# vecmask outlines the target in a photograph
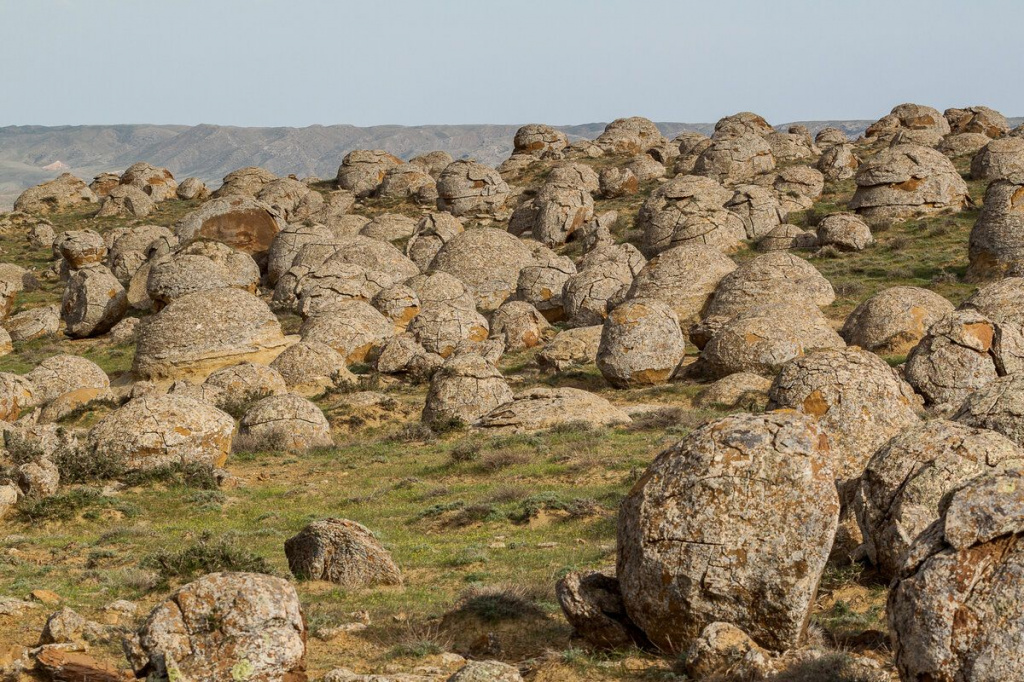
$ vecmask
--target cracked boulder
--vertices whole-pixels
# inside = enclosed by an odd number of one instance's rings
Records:
[[[451,356],[463,341],[480,342],[488,338],[490,327],[486,319],[473,308],[446,303],[434,303],[424,307],[410,323],[408,329],[415,339],[427,352],[436,354],[444,358]]]
[[[907,356],[904,372],[907,381],[932,405],[958,405],[971,393],[987,384],[999,376],[995,343],[997,336],[997,325],[976,310],[968,309],[950,312],[934,323],[926,334]]]
[[[727,253],[735,250],[747,236],[746,228],[740,216],[724,208],[734,194],[713,179],[696,176],[681,176],[662,184],[645,200],[636,217],[635,227],[642,232],[642,251],[649,257],[672,247],[689,243],[709,245]]]
[[[208,201],[176,223],[174,230],[183,246],[195,241],[208,240],[220,242],[251,256],[258,262],[265,263],[269,249],[276,236],[286,224],[279,213],[266,204],[255,199],[241,194],[233,194],[226,197]]]
[[[617,119],[607,125],[602,133],[594,142],[604,152],[612,154],[635,155],[661,145],[666,141],[657,127],[652,121],[643,117],[636,116]]]
[[[885,289],[860,303],[846,319],[840,333],[849,345],[858,346],[881,355],[904,355],[920,342],[932,325],[945,315],[951,313],[955,307],[948,300],[929,290],[916,287],[899,286]]]
[[[827,216],[820,222],[817,228],[817,242],[819,246],[831,246],[841,251],[851,252],[864,250],[875,241],[869,226],[863,220],[853,213],[835,213]]]
[[[276,369],[264,365],[248,362],[221,369],[211,374],[204,382],[204,386],[215,388],[222,392],[215,404],[221,409],[229,411],[228,407],[232,405],[247,405],[269,396],[287,393],[288,389],[285,380]]]
[[[231,416],[203,401],[178,395],[149,395],[133,399],[105,417],[89,431],[88,446],[96,454],[124,466],[129,470],[149,470],[171,465],[200,464],[215,467],[223,466],[230,451],[235,425]]]
[[[971,162],[971,178],[975,180],[1010,180],[1019,184],[1024,182],[1024,138],[1011,136],[993,140],[975,154]]]
[[[782,208],[775,194],[770,190],[762,186],[750,184],[736,185],[733,197],[725,204],[725,208],[740,217],[744,225],[747,239],[759,239],[781,225],[787,214]]]
[[[750,133],[732,136],[719,137],[717,132],[711,144],[696,161],[693,171],[695,175],[711,178],[721,183],[741,183],[750,181],[762,174],[775,170],[776,162],[771,147],[764,137]]]
[[[553,339],[546,344],[537,357],[538,364],[542,369],[558,372],[596,362],[603,326],[598,325],[566,329],[556,334]]]
[[[303,341],[313,341],[326,344],[343,356],[349,364],[366,361],[367,357],[395,333],[394,324],[365,301],[353,299],[337,300],[328,312],[310,317],[302,325],[299,332]]]
[[[436,181],[425,169],[417,165],[409,163],[393,167],[387,170],[380,184],[377,188],[377,197],[382,200],[392,202],[411,200],[418,204],[432,206],[436,203],[437,196]]]
[[[510,188],[495,169],[482,164],[466,160],[458,160],[446,167],[439,176],[436,183],[438,196],[437,203],[438,210],[447,211],[458,217],[468,217],[500,220],[507,219],[511,212],[508,205],[511,195]]]
[[[883,578],[890,579],[898,574],[904,556],[916,540],[942,515],[944,503],[951,495],[978,476],[1024,467],[1024,451],[1005,436],[985,428],[976,428],[942,419],[936,419],[913,426],[896,435],[872,456],[859,483],[855,503],[857,518],[863,534],[867,555]]]
[[[324,580],[340,585],[343,589],[351,590],[381,585],[388,586],[402,584],[401,573],[390,554],[368,528],[348,519],[328,518],[308,525],[297,534],[285,541],[284,548],[291,573],[299,580]]]
[[[474,425],[484,429],[513,432],[535,431],[554,427],[561,424],[585,423],[594,428],[626,424],[632,421],[627,414],[598,395],[583,390],[571,388],[534,388],[516,395],[512,401],[500,405],[481,417]]]
[[[981,214],[972,229],[969,241],[969,264],[965,279],[971,282],[980,282],[1024,275],[1024,172],[1017,181],[999,180],[990,183],[987,189]],[[1024,138],[1013,138],[1019,140],[1024,144]]]
[[[685,652],[707,624],[726,621],[748,633],[759,645],[775,651],[791,649],[801,643],[838,523],[839,503],[828,439],[812,418],[788,410],[758,415],[738,414],[704,424],[676,445],[661,453],[630,491],[619,510],[617,572],[628,616],[642,629],[653,644],[667,651]]]
[[[130,185],[120,185],[111,189],[107,196],[102,199],[100,209],[96,214],[97,218],[117,217],[140,218],[147,217],[156,207],[154,200],[141,189]]]
[[[860,165],[860,161],[854,152],[851,144],[836,144],[829,147],[823,152],[816,165],[816,169],[821,173],[827,182],[836,182],[853,178]]]
[[[90,360],[74,355],[58,355],[49,357],[41,362],[23,377],[31,383],[33,397],[40,405],[44,405],[67,393],[80,389],[108,390],[110,386],[108,377],[101,368]]]
[[[260,167],[250,166],[233,171],[223,178],[221,187],[212,194],[214,199],[235,195],[240,195],[254,198],[265,185],[278,178],[273,173]]]
[[[990,429],[1006,436],[1018,445],[1024,446],[1024,375],[1015,374],[995,378],[969,395],[951,419],[969,426]]]
[[[292,452],[301,452],[320,447],[330,447],[333,443],[329,422],[319,407],[298,395],[284,393],[270,396],[256,402],[242,417],[239,427],[239,438],[247,440],[259,449],[276,449]]]
[[[974,682],[1018,679],[1024,674],[1024,612],[1018,607],[1024,597],[1024,482],[1020,471],[980,476],[952,495],[941,516],[911,548],[888,597],[887,612],[896,666],[902,679]]]
[[[685,339],[680,329],[678,316],[666,303],[654,299],[638,298],[629,300],[615,307],[605,321],[597,357],[597,367],[606,380],[615,387],[623,388],[664,383],[671,378],[685,355]]]
[[[456,354],[447,360],[433,375],[422,414],[422,421],[429,425],[454,423],[471,424],[494,408],[513,400],[514,394],[498,370],[484,358],[474,353]]]
[[[123,317],[128,307],[127,295],[125,289],[113,274],[104,266],[98,265],[76,270],[69,278],[62,298],[61,316],[66,326],[66,334],[72,338],[82,338],[102,335],[108,331]]]
[[[520,271],[514,298],[532,305],[550,322],[556,322],[565,318],[563,303],[563,290],[566,283],[578,271],[575,265],[569,257],[559,256],[540,263],[523,267]]]
[[[299,599],[294,587],[283,579],[259,573],[222,572],[208,574],[182,587],[154,609],[140,629],[125,641],[125,653],[136,676],[197,682],[221,682],[225,680],[245,680],[251,682],[302,682],[306,681],[305,668],[306,629]]]
[[[347,368],[345,357],[326,344],[313,341],[301,341],[288,347],[271,362],[270,367],[278,372],[284,381],[289,391],[305,397],[312,397],[333,389],[356,384],[358,379]]]
[[[561,152],[568,146],[568,140],[566,134],[548,125],[540,124],[528,124],[521,127],[516,131],[513,141],[513,154],[526,154],[538,157],[543,157]]]
[[[528,303],[521,301],[509,301],[500,306],[492,315],[490,319],[490,338],[499,340],[503,345],[505,352],[515,352],[525,350],[542,344],[545,332],[551,327],[546,319],[538,310]]]
[[[401,160],[385,151],[381,150],[354,150],[345,155],[338,170],[336,178],[337,185],[342,189],[352,192],[356,198],[364,198],[373,194],[383,181],[387,171],[403,164]]]
[[[888,141],[892,140],[897,136],[913,143],[929,147],[937,145],[943,137],[951,132],[950,124],[945,117],[932,107],[910,103],[904,103],[893,108],[890,113],[869,126],[865,132],[865,137]]]
[[[944,115],[951,128],[951,134],[981,134],[993,139],[1002,137],[1010,132],[1007,120],[1000,112],[984,106],[971,106],[963,108],[950,108],[945,110]]]
[[[465,230],[461,220],[447,212],[435,211],[424,216],[417,222],[413,234],[405,246],[405,255],[414,262],[421,272],[426,272],[429,268],[431,263],[443,245]]]
[[[137,162],[126,169],[120,178],[120,185],[136,188],[143,192],[156,203],[175,198],[178,185],[169,169],[154,166],[146,162]]]
[[[157,257],[150,261],[146,283],[146,293],[157,311],[182,296],[194,293],[230,287],[255,294],[260,280],[260,269],[251,256],[218,242],[195,242],[172,253]]]
[[[529,247],[520,240],[507,232],[493,228],[479,228],[460,233],[443,245],[432,262],[430,268],[457,277],[475,295],[477,307],[485,313],[495,310],[516,290],[521,269],[537,262]]]

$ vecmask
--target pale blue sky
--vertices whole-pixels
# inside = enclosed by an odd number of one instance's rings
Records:
[[[754,110],[776,123],[800,119],[875,119],[903,100],[944,107],[986,103],[1010,115],[1024,115],[1024,41],[1024,3],[1019,0],[721,0],[694,2],[663,0],[435,0],[0,0],[0,124],[206,123],[240,125],[503,123],[541,122],[563,124],[604,121],[633,113],[662,121],[709,122],[740,110]]]

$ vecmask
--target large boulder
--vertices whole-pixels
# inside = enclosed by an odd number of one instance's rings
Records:
[[[436,150],[414,157],[409,160],[409,164],[418,166],[426,170],[435,180],[445,168],[452,163],[454,159],[449,153],[440,150]]]
[[[899,286],[884,289],[858,305],[846,319],[840,333],[847,343],[883,355],[899,355],[908,353],[925,335],[930,327],[943,316],[953,311],[954,305],[938,294],[926,289],[916,287]]]
[[[127,310],[128,304],[125,288],[105,266],[97,265],[77,270],[70,276],[63,295],[61,309],[61,316],[66,325],[66,332],[69,337],[80,338],[100,335],[106,333],[120,320]]]
[[[683,132],[676,136],[673,141],[677,146],[679,154],[674,160],[673,169],[676,175],[684,175],[692,173],[697,161],[703,153],[712,143],[711,139],[702,133],[694,132]]]
[[[283,351],[271,362],[270,367],[279,373],[290,391],[306,397],[316,396],[334,388],[356,383],[356,377],[347,369],[346,358],[326,344],[313,341],[301,341],[290,346]]]
[[[738,372],[748,372],[772,376],[788,361],[814,349],[842,348],[845,344],[840,336],[832,329],[827,320],[814,305],[805,300],[753,307],[729,320],[712,336],[702,350],[701,361],[710,376],[721,377]]]
[[[167,379],[195,376],[203,378],[216,369],[246,361],[268,363],[289,344],[290,340],[283,335],[280,324],[267,305],[252,294],[235,288],[226,288],[188,294],[177,299],[142,324],[139,329],[133,370],[137,377],[144,379]]]
[[[94,192],[87,186],[85,182],[69,173],[64,173],[55,179],[25,190],[15,201],[13,210],[29,213],[45,213],[65,211],[86,204],[96,203],[98,199]]]
[[[461,280],[476,297],[476,305],[484,313],[496,310],[516,289],[521,269],[536,262],[532,252],[521,240],[506,232],[492,228],[481,228],[462,232],[443,245],[431,264],[430,269],[450,274]]]
[[[410,239],[415,231],[417,222],[414,218],[400,214],[392,213],[385,213],[375,217],[360,230],[360,235],[384,242],[392,242]]]
[[[583,189],[561,187],[547,182],[532,200],[532,235],[537,241],[550,246],[561,245],[570,239],[577,230],[594,217],[594,204],[590,193]]]
[[[837,144],[828,148],[823,152],[816,165],[816,169],[821,172],[825,180],[831,182],[836,182],[853,178],[860,165],[860,161],[853,151],[852,145],[846,144]]]
[[[319,407],[302,397],[294,394],[282,393],[264,398],[253,405],[240,420],[239,436],[258,446],[267,446],[291,452],[321,447],[330,447],[333,443],[329,422]]]
[[[532,265],[527,265],[520,270],[514,298],[532,305],[550,322],[556,322],[564,319],[563,289],[569,278],[578,273],[573,261],[564,255]]]
[[[287,222],[291,223],[309,220],[315,216],[319,217],[324,205],[324,199],[321,194],[311,189],[304,183],[290,177],[274,179],[264,185],[257,194],[255,198],[259,201],[269,206]]]
[[[138,187],[130,185],[120,185],[114,188],[101,200],[100,210],[96,213],[96,218],[120,217],[143,218],[149,215],[156,207],[154,200]]]
[[[85,358],[74,355],[56,355],[45,359],[24,376],[30,383],[34,399],[38,404],[45,405],[65,394],[81,389],[93,389],[99,391],[106,391],[110,385],[107,375],[97,364]]]
[[[969,264],[966,274],[967,281],[978,282],[998,279],[1008,276],[1018,277],[1024,274],[1024,172],[1016,182],[997,180],[989,184],[985,194],[983,209],[971,232],[969,242]],[[1024,138],[1011,138],[1017,139],[1024,143]]]
[[[871,224],[885,224],[909,219],[916,216],[947,212],[958,212],[970,202],[967,186],[949,159],[937,150],[913,144],[900,144],[882,151],[861,165],[856,175],[857,190],[848,205]]]
[[[3,322],[4,327],[14,342],[23,342],[57,335],[61,321],[59,306],[42,306],[25,310],[10,317]]]
[[[327,518],[308,525],[297,534],[285,541],[284,547],[290,571],[296,578],[304,580],[324,580],[340,585],[343,589],[351,590],[380,585],[398,585],[402,583],[401,573],[391,556],[369,529],[359,523],[345,519]]]
[[[736,270],[736,263],[716,249],[703,245],[693,244],[678,246],[661,252],[646,263],[632,282],[626,298],[649,298],[659,300],[671,306],[684,330],[689,329],[690,325],[700,319],[720,282]]]
[[[240,194],[233,194],[227,197],[209,201],[184,217],[175,226],[175,232],[183,245],[200,240],[218,241],[252,256],[259,262],[265,262],[268,251],[275,237],[286,225],[281,216],[269,206],[250,197]]]
[[[509,301],[500,306],[492,315],[490,321],[490,338],[496,339],[501,342],[506,352],[514,352],[529,349],[541,344],[545,333],[550,326],[546,319],[538,310],[528,303],[521,301]]]
[[[931,107],[910,103],[904,103],[893,108],[890,113],[867,128],[865,137],[890,141],[896,136],[919,145],[934,146],[951,131],[949,123],[939,111]]]
[[[461,216],[501,220],[508,217],[510,213],[507,203],[510,197],[510,189],[495,169],[472,161],[460,160],[454,162],[444,169],[437,180],[437,205],[440,210],[449,212],[456,216]]]
[[[981,134],[993,139],[1001,137],[1009,133],[1010,129],[1007,120],[1000,112],[984,106],[973,106],[962,108],[950,108],[945,110],[944,116],[949,124],[952,134]]]
[[[747,234],[744,224],[738,215],[724,208],[734,194],[712,179],[695,176],[682,176],[669,181],[655,189],[641,207],[635,221],[635,227],[642,232],[642,251],[649,257],[669,248],[687,243],[706,244],[727,252],[735,250]]]
[[[145,162],[137,162],[126,169],[120,178],[120,185],[136,188],[143,192],[156,203],[175,198],[178,185],[169,169],[157,167]]]
[[[889,439],[920,421],[915,409],[919,401],[913,391],[885,361],[872,353],[858,348],[843,348],[821,351],[793,359],[783,366],[769,391],[769,409],[792,409],[814,417],[828,434],[837,479],[845,481],[856,480],[862,473],[869,458]]]
[[[390,321],[365,301],[354,299],[338,300],[329,311],[308,318],[300,329],[301,340],[320,342],[330,346],[344,357],[349,364],[365,361],[374,349],[379,348],[384,341],[396,333]]]
[[[928,404],[938,405],[947,404],[955,406],[962,402],[969,394],[993,380],[999,375],[995,343],[997,336],[997,326],[987,317],[972,309],[949,312],[930,326],[927,333],[908,355],[904,370],[905,378],[924,398]]]
[[[389,169],[399,166],[404,162],[384,150],[355,150],[348,153],[344,158],[338,170],[336,180],[339,187],[352,192],[358,198],[367,197],[374,193],[380,185]]]
[[[971,427],[941,419],[936,419],[911,427],[896,435],[872,456],[859,483],[855,504],[857,519],[863,533],[867,555],[883,577],[889,579],[898,574],[904,556],[911,546],[942,514],[944,501],[975,477],[989,473],[999,473],[1024,466],[1024,452],[1008,438],[991,430]]]
[[[626,413],[598,395],[576,388],[535,388],[516,395],[513,401],[500,405],[481,417],[475,424],[482,428],[516,432],[541,430],[568,423],[585,423],[596,428],[629,423],[631,419]]]
[[[615,154],[626,154],[631,155],[640,153],[664,143],[665,139],[655,124],[644,117],[635,116],[617,119],[607,125],[601,135],[595,140],[595,144],[605,152]]]
[[[973,157],[992,140],[984,134],[966,133],[962,134],[952,134],[945,137],[937,147],[937,149],[949,157],[953,158],[969,156]]]
[[[626,301],[612,310],[604,324],[597,359],[597,367],[608,382],[619,388],[664,383],[671,378],[685,355],[685,339],[679,326],[679,318],[669,305],[659,300],[638,298]]]
[[[446,303],[434,303],[424,307],[410,323],[408,329],[418,343],[428,352],[437,354],[445,358],[449,357],[463,341],[479,342],[487,339],[490,329],[488,321],[473,308]]]
[[[177,198],[184,201],[202,201],[208,199],[212,193],[204,182],[198,178],[194,177],[188,177],[179,184],[175,193]]]
[[[406,244],[405,251],[406,256],[417,265],[420,271],[426,272],[429,268],[431,263],[443,245],[465,230],[460,219],[446,212],[430,212],[421,218],[416,224],[413,234]]]
[[[971,165],[971,178],[975,180],[986,180],[990,181],[1008,179],[1018,183],[1024,183],[1024,138],[1011,136],[991,141],[972,158]]]
[[[428,205],[435,205],[437,197],[436,181],[424,168],[410,163],[397,166],[388,169],[377,189],[377,197],[383,201],[392,202],[397,202],[410,199],[419,204]]]
[[[223,177],[221,187],[212,194],[214,199],[236,195],[248,196],[254,198],[265,185],[278,178],[277,176],[263,168],[253,166],[236,170]]]
[[[527,154],[538,157],[542,157],[560,152],[568,146],[568,139],[566,134],[548,125],[540,124],[528,124],[521,127],[516,131],[513,141],[513,154]]]
[[[244,680],[248,682],[305,682],[306,627],[299,599],[294,587],[281,578],[255,573],[210,573],[181,588],[154,609],[138,632],[127,639],[125,649],[130,664],[138,677],[196,682],[223,682],[227,680]]]
[[[724,117],[715,123],[712,139],[717,140],[726,139],[743,135],[752,135],[760,137],[765,137],[775,132],[774,128],[761,116],[755,113],[745,111]]]
[[[126,229],[113,239],[107,255],[107,264],[114,275],[124,286],[128,286],[132,278],[139,269],[148,260],[150,245],[159,239],[167,239],[172,237],[171,231],[165,227],[154,225],[143,225]]]
[[[736,185],[733,197],[724,205],[728,210],[740,217],[745,227],[747,239],[758,239],[769,233],[780,225],[786,217],[786,213],[782,208],[775,194],[770,190],[762,186],[750,184]]]
[[[229,415],[203,401],[179,395],[148,395],[133,399],[105,417],[90,430],[88,437],[89,447],[100,457],[111,460],[131,470],[150,470],[170,465],[201,464],[216,467],[223,465],[230,451],[235,424]]]
[[[841,212],[828,215],[817,226],[817,242],[820,247],[830,246],[841,251],[860,251],[866,248],[874,242],[874,238],[868,225],[859,217],[852,213]]]
[[[268,396],[288,393],[287,385],[281,374],[274,368],[260,364],[247,362],[224,368],[213,373],[204,380],[203,386],[218,389],[222,393],[215,403],[219,408],[227,410],[229,405],[248,405]]]
[[[68,270],[75,270],[89,265],[102,264],[108,253],[108,248],[103,236],[93,230],[67,230],[60,234],[54,244],[54,249],[63,259]]]
[[[794,412],[774,412],[761,415],[739,414],[708,423],[659,455],[625,498],[619,512],[617,572],[627,613],[656,646],[668,651],[685,651],[707,624],[720,621],[738,626],[762,646],[775,650],[787,650],[801,643],[838,522],[839,503],[828,438],[812,419]]]
[[[538,365],[543,369],[558,372],[596,362],[602,332],[603,324],[567,329],[558,333],[552,340],[548,342],[537,356]]]
[[[696,161],[693,172],[697,175],[712,178],[722,183],[740,183],[752,180],[759,175],[772,171],[777,164],[771,148],[765,138],[754,134],[745,134],[718,138],[717,133],[711,144]]]
[[[423,423],[442,425],[453,422],[471,424],[494,408],[513,400],[514,394],[497,369],[481,356],[473,353],[457,354],[448,359],[432,377],[422,416]]]
[[[1024,598],[1024,495],[1024,482],[1020,471],[978,477],[951,496],[941,518],[911,548],[889,595],[887,611],[897,669],[903,680],[977,682],[1019,679],[1024,673],[1024,612],[1018,606]]]
[[[251,256],[218,242],[195,242],[172,253],[153,258],[150,262],[146,283],[146,294],[157,310],[183,296],[193,293],[230,287],[255,294],[260,278],[260,269]]]
[[[969,426],[990,429],[1006,436],[1018,445],[1024,447],[1024,393],[1024,374],[1015,374],[995,378],[966,397],[959,409],[953,416],[953,420]]]

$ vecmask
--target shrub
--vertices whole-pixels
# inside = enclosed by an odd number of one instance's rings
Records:
[[[163,582],[168,582],[172,579],[190,580],[198,576],[221,571],[231,571],[263,573],[273,575],[273,571],[265,559],[239,546],[232,537],[213,538],[208,532],[202,534],[197,541],[177,551],[162,550],[144,558],[140,565],[144,568],[155,569]]]
[[[123,458],[109,453],[103,450],[86,447],[75,448],[71,447],[60,447],[50,456],[60,472],[61,482],[65,484],[117,479],[125,474],[125,463]]]
[[[455,608],[456,612],[473,616],[487,623],[494,623],[530,617],[544,617],[543,611],[527,597],[525,590],[518,586],[507,586],[505,587],[491,587],[471,588],[464,592]]]

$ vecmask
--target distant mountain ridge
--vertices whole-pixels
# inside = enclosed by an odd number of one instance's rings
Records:
[[[354,149],[383,149],[404,159],[433,150],[444,150],[456,158],[470,157],[495,166],[511,154],[513,136],[520,125],[447,125],[358,127],[349,125],[317,125],[301,128],[253,128],[202,124],[194,126],[141,124],[85,126],[0,126],[0,210],[8,210],[17,196],[25,189],[59,175],[58,163],[86,181],[102,171],[121,171],[139,160],[170,169],[179,180],[194,175],[216,187],[227,172],[255,164],[281,175],[333,177],[344,155]],[[826,126],[837,126],[853,137],[861,134],[872,121],[802,121],[813,133]],[[604,130],[605,122],[558,127],[572,139],[595,138]],[[712,132],[714,123],[657,123],[664,134],[670,138],[683,131]],[[790,123],[777,126],[784,130]]]

